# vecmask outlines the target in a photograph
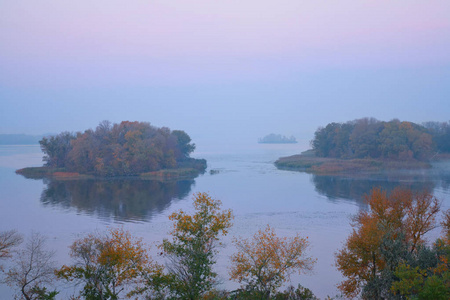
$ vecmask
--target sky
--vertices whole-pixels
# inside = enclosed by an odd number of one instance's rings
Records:
[[[253,141],[269,133],[293,135],[307,144],[317,128],[331,122],[343,122],[368,116],[387,121],[395,118],[415,122],[450,121],[450,0],[379,0],[375,1],[353,0],[281,0],[277,1],[231,0],[160,0],[95,0],[0,0],[0,133],[19,133],[36,134],[83,131],[95,127],[104,119],[116,123],[124,120],[149,122],[153,125],[185,130],[198,143]]]

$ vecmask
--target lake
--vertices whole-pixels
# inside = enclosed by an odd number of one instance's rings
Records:
[[[222,282],[220,287],[228,289],[238,288],[238,284],[228,281],[229,256],[235,251],[231,242],[233,237],[249,238],[259,229],[269,224],[282,236],[292,236],[298,233],[309,238],[311,244],[308,254],[318,259],[312,274],[291,276],[291,282],[295,287],[299,283],[309,288],[320,298],[338,295],[336,285],[342,278],[334,266],[334,253],[340,248],[351,231],[350,220],[360,209],[367,209],[363,196],[374,186],[390,190],[400,185],[416,190],[429,189],[443,202],[442,210],[450,209],[450,167],[448,163],[437,166],[431,171],[419,171],[411,173],[398,172],[375,176],[345,177],[319,176],[298,172],[277,170],[273,163],[277,158],[300,153],[306,149],[298,144],[248,144],[235,147],[215,145],[199,147],[193,156],[197,158],[204,158],[209,162],[207,171],[195,179],[164,183],[156,181],[128,179],[59,181],[27,179],[15,174],[14,170],[25,167],[42,165],[42,155],[39,146],[0,146],[0,230],[15,229],[28,236],[33,230],[48,236],[48,247],[56,251],[55,259],[61,264],[70,262],[68,247],[73,241],[87,233],[120,226],[130,231],[134,236],[143,238],[151,247],[151,253],[156,254],[155,244],[167,236],[171,226],[168,216],[179,208],[190,212],[193,194],[197,192],[208,192],[213,198],[221,200],[224,208],[231,208],[236,216],[229,234],[222,241],[224,245],[220,250],[216,267]],[[0,296],[8,298],[12,293],[6,286],[0,286]],[[430,239],[434,239],[440,232],[436,230],[431,233]],[[74,291],[64,286],[65,290],[60,296]]]

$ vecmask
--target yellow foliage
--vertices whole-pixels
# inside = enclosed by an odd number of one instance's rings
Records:
[[[145,276],[152,273],[162,271],[162,267],[151,260],[141,239],[133,238],[129,232],[122,229],[110,229],[106,235],[90,234],[85,237],[75,241],[70,248],[71,248],[70,256],[75,260],[75,264],[68,266],[64,265],[55,273],[61,278],[71,281],[75,280],[79,282],[85,283],[85,296],[94,290],[101,295],[107,295],[115,297],[124,289],[134,286],[137,290],[140,284],[145,284]]]
[[[308,240],[297,235],[291,238],[277,236],[272,228],[268,225],[265,230],[260,230],[254,235],[252,239],[234,239],[234,243],[239,251],[231,256],[232,266],[230,272],[230,278],[241,283],[245,283],[253,288],[268,295],[273,292],[294,272],[308,271],[312,269],[315,260],[309,257],[305,257],[304,253],[309,244]]]
[[[181,299],[198,299],[213,287],[216,275],[211,266],[215,263],[216,245],[220,235],[226,235],[230,226],[233,216],[231,210],[221,210],[221,201],[213,199],[206,193],[197,193],[194,197],[194,203],[195,213],[190,215],[181,210],[170,215],[169,218],[173,222],[172,241],[165,239],[160,247],[171,262],[169,267],[171,279],[169,285],[172,294]]]

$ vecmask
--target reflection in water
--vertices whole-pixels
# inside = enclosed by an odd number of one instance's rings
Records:
[[[67,208],[74,208],[86,214],[95,214],[102,218],[108,218],[112,217],[117,220],[126,221],[145,221],[151,218],[151,216],[159,213],[169,206],[173,199],[180,199],[186,197],[190,193],[191,187],[195,181],[193,180],[185,180],[174,182],[163,182],[151,180],[131,179],[97,180],[55,180],[45,179],[44,181],[47,185],[41,195],[41,202],[45,205],[57,206]]]
[[[398,187],[409,189],[415,191],[428,191],[432,193],[438,188],[446,191],[450,189],[450,174],[448,170],[442,171],[438,171],[434,170],[430,171],[404,172],[398,172],[386,174],[381,174],[369,176],[354,177],[342,176],[329,176],[313,175],[312,180],[318,193],[326,196],[331,202],[338,198],[354,200],[358,202],[361,206],[365,206],[365,195],[369,194],[374,187],[379,187],[389,192]]]

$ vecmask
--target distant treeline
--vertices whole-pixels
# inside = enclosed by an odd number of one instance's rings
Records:
[[[30,145],[35,144],[37,145],[42,137],[43,136],[37,136],[22,134],[0,134],[0,145]]]
[[[421,125],[405,121],[394,120],[387,122],[381,121],[371,118],[364,118],[344,123],[329,123],[327,126],[318,128],[311,143],[316,155],[320,157],[345,158],[345,159],[362,158],[372,158],[402,160],[408,160],[412,159],[421,160],[427,160],[439,153],[450,153],[450,122],[428,122]]]
[[[264,137],[259,139],[258,142],[261,143],[297,143],[297,142],[294,136],[288,137],[285,136],[280,134],[272,134],[274,133],[267,135]]]
[[[45,155],[44,159],[46,166],[54,168],[63,168],[67,171],[102,176],[128,176],[166,169],[190,167],[194,165],[206,167],[206,162],[202,160],[196,160],[189,157],[190,153],[194,151],[196,145],[191,143],[191,138],[184,131],[178,130],[171,131],[168,127],[157,128],[145,122],[134,122],[124,121],[119,124],[112,124],[108,121],[102,121],[95,130],[89,129],[83,133],[79,132],[75,134],[68,132],[63,132],[57,135],[43,138],[39,143]]]

